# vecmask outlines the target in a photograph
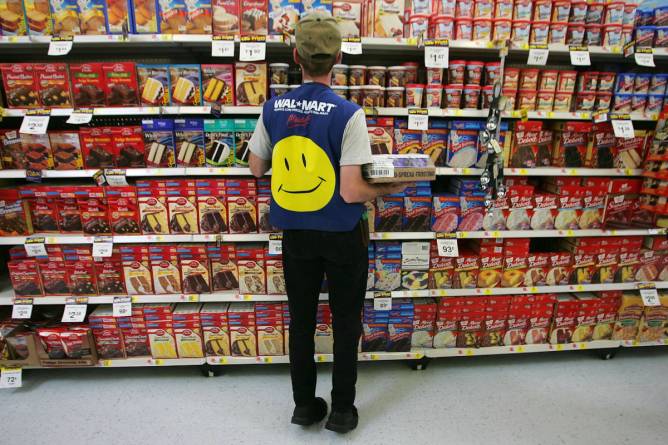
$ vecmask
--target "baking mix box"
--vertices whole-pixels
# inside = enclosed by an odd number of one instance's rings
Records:
[[[122,34],[125,32],[134,32],[134,15],[132,12],[132,0],[105,0],[106,6],[106,23],[109,34]]]
[[[103,78],[105,93],[105,102],[107,106],[136,106],[140,104],[137,95],[139,87],[137,80],[137,72],[134,62],[115,62],[111,63],[102,63]]]
[[[170,104],[170,95],[171,91],[170,84],[170,76],[169,65],[152,65],[136,64],[136,70],[138,82],[139,99],[142,106],[157,106]]]
[[[171,90],[170,99],[172,105],[201,105],[201,78],[199,65],[169,65],[169,83]]]
[[[158,12],[158,2],[155,0],[131,0],[132,22],[134,26],[133,33],[142,34],[154,34],[160,32],[159,24],[160,22]]]
[[[37,108],[40,104],[38,76],[33,64],[19,63],[13,64],[4,64],[0,66],[2,72],[4,91],[8,107],[13,108]]]
[[[42,36],[52,35],[53,30],[53,26],[50,7],[48,0],[22,0],[26,18],[27,31],[29,35]],[[16,3],[21,3],[17,1]],[[3,29],[3,34],[5,34]]]
[[[69,74],[74,107],[97,107],[105,105],[106,92],[106,85],[102,67],[104,63],[80,63],[76,64],[69,64]],[[136,97],[136,88],[135,90],[135,99]]]
[[[213,35],[234,36],[240,34],[240,9],[239,0],[212,0],[212,21]]]
[[[174,132],[174,121],[170,119],[151,119],[149,120],[142,120],[142,128],[144,141],[146,161],[146,165],[150,167],[172,167],[176,166],[176,162]]]
[[[126,126],[122,127],[112,127],[112,133],[114,152],[119,154],[116,162],[117,166],[123,168],[140,168],[146,166],[145,155],[145,148],[142,130],[142,126]]]
[[[205,165],[205,156],[204,125],[202,119],[175,119],[174,124],[175,133],[176,155],[177,166],[191,166],[196,167]]]
[[[234,120],[228,119],[204,119],[204,130],[206,158],[206,164],[210,166],[225,167],[234,166],[234,161],[235,149]]]
[[[230,64],[203,64],[201,67],[202,99],[203,103],[213,105],[233,105],[235,101],[234,65]]]
[[[51,8],[51,13],[53,21],[53,35],[63,37],[78,35],[82,34],[79,13],[79,6],[76,0],[49,0]]]

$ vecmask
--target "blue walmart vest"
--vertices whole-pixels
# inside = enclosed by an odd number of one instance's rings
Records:
[[[272,145],[272,197],[270,211],[270,221],[273,226],[283,230],[288,229],[316,230],[338,232],[352,230],[360,219],[364,209],[364,204],[348,204],[340,197],[340,163],[342,139],[346,124],[360,107],[338,96],[327,86],[316,82],[305,84],[295,90],[266,102],[263,108],[263,121]]]

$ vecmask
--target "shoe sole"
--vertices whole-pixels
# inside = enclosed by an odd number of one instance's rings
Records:
[[[356,419],[353,425],[349,426],[337,424],[335,424],[328,422],[325,426],[326,429],[342,434],[348,433],[349,432],[355,429],[358,425],[358,420]]]
[[[291,423],[303,426],[309,426],[315,423],[317,423],[316,420],[312,419],[313,418],[297,417],[293,416],[291,420]]]

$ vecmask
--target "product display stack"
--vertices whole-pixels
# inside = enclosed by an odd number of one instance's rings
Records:
[[[668,103],[668,6],[666,2],[543,0],[339,0],[325,1],[147,0],[0,0],[0,254],[8,266],[0,290],[0,366],[21,368],[201,365],[206,373],[218,373],[226,365],[288,363],[290,329],[280,232],[269,221],[272,192],[271,174],[256,179],[249,170],[249,144],[264,104],[272,98],[274,109],[295,109],[287,125],[300,127],[331,104],[311,101],[296,102],[288,95],[303,85],[302,72],[293,59],[294,29],[299,18],[315,10],[333,15],[345,39],[341,63],[332,66],[331,91],[364,109],[373,161],[362,166],[363,177],[371,184],[411,183],[404,191],[366,202],[363,222],[369,230],[367,289],[359,348],[359,360],[407,360],[418,370],[435,358],[595,349],[610,357],[622,347],[668,346],[668,168],[666,114]],[[316,362],[333,360],[333,321],[326,277],[322,284],[314,337]],[[309,166],[308,149],[297,162]]]

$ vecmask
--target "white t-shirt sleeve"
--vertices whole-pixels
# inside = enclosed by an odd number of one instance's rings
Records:
[[[352,115],[345,128],[342,140],[340,166],[349,165],[361,165],[373,162],[365,115],[362,108]]]
[[[249,142],[249,148],[252,153],[264,160],[271,160],[272,156],[272,148],[269,135],[264,125],[262,113],[260,115],[255,130]]]

